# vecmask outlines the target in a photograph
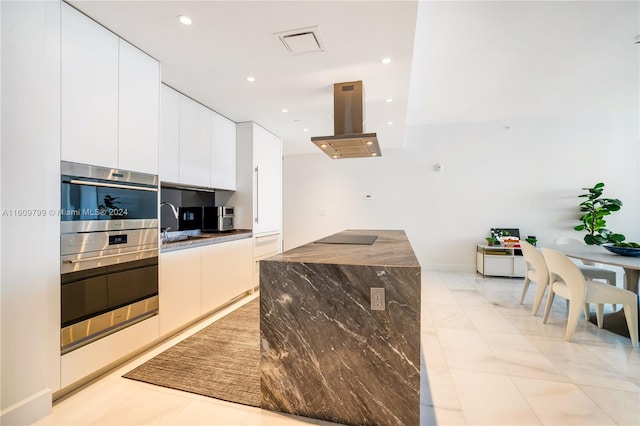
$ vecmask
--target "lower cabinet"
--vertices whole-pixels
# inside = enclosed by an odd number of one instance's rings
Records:
[[[476,260],[477,272],[485,276],[525,277],[526,272],[526,263],[520,249],[511,247],[493,246],[477,245]]]
[[[159,297],[160,335],[166,335],[182,327],[226,303],[235,297],[253,288],[252,277],[253,239],[248,238],[239,240],[190,248],[169,252],[161,253],[159,267]]]
[[[189,248],[160,254],[159,267],[159,300],[160,334],[163,335],[171,332],[190,322],[201,315],[201,269],[200,248]]]
[[[253,240],[253,285],[256,287],[260,285],[259,281],[260,277],[259,270],[259,264],[260,260],[273,256],[282,252],[282,241],[280,233],[266,233],[264,234],[254,235]]]
[[[201,247],[202,295],[202,313],[206,313],[222,305],[237,296],[253,288],[252,277],[252,239],[245,239]]]

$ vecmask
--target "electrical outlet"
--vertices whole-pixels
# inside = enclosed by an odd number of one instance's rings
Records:
[[[370,288],[371,300],[371,310],[385,310],[385,288]]]

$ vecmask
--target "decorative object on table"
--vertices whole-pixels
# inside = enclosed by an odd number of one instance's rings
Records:
[[[499,240],[496,238],[492,236],[486,238],[487,244],[489,246],[498,246],[499,244]]]
[[[537,239],[536,236],[526,236],[528,237],[524,240],[533,246],[535,247],[537,243]]]
[[[605,228],[606,224],[605,216],[609,215],[613,212],[620,210],[623,204],[619,199],[607,198],[601,198],[604,190],[604,183],[600,182],[591,188],[581,188],[588,193],[579,195],[579,198],[584,198],[588,199],[579,204],[580,210],[583,214],[579,220],[583,223],[573,228],[577,231],[588,231],[584,238],[585,243],[589,245],[600,245],[607,242],[612,243],[621,242],[625,239],[624,235],[615,233]]]
[[[519,228],[491,228],[491,235],[499,241],[500,245],[507,247],[519,247],[519,243],[520,235]]]
[[[632,242],[628,243],[621,242],[623,243],[608,243],[602,244],[602,247],[611,252],[623,256],[636,257],[640,257],[640,244]]]

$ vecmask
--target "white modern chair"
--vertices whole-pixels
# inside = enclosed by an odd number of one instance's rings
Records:
[[[598,267],[592,262],[576,260],[578,267],[586,279],[595,280],[600,279],[605,281],[611,285],[616,286],[617,275],[614,270]],[[570,237],[560,237],[555,240],[555,244],[571,244],[584,245],[585,243],[578,239]],[[616,304],[611,305],[615,311],[617,308]],[[586,305],[586,313],[589,313],[589,307]]]
[[[594,266],[594,263],[586,261],[582,261],[578,266],[586,279],[601,279],[614,286],[616,285],[616,272],[612,270]],[[555,244],[559,245],[564,244],[571,244],[584,245],[585,243],[578,239],[570,237],[560,237],[555,240]]]
[[[538,310],[544,295],[545,290],[549,282],[549,272],[544,257],[534,246],[527,242],[521,240],[520,245],[524,259],[527,265],[527,269],[524,281],[520,300],[520,304],[522,304],[531,281],[536,283],[536,291],[532,311],[532,315],[537,315]]]
[[[569,312],[565,337],[565,341],[570,341],[576,329],[582,308],[589,303],[596,303],[597,326],[602,329],[603,321],[603,303],[617,303],[622,304],[633,347],[638,347],[638,296],[633,292],[620,288],[608,285],[601,282],[586,280],[580,270],[568,257],[557,251],[546,248],[542,248],[543,255],[550,274],[550,288],[548,295],[543,318],[543,323],[547,322],[555,294],[569,300]]]

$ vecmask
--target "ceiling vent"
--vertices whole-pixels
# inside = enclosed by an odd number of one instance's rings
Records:
[[[273,35],[280,40],[281,44],[289,55],[295,55],[316,52],[322,52],[326,50],[326,48],[318,27],[316,26],[277,33]]]

